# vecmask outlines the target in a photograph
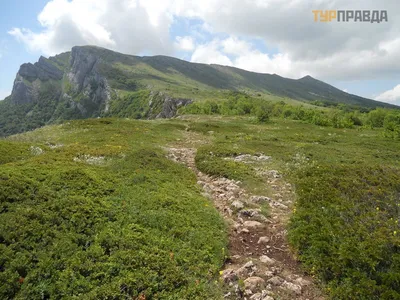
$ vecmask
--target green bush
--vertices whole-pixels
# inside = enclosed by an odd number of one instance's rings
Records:
[[[268,101],[253,97],[241,92],[231,92],[227,94],[227,99],[223,101],[216,101],[196,102],[181,109],[181,112],[187,114],[205,114],[210,115],[214,114],[231,115],[246,115],[255,116],[260,123],[266,122],[272,117],[289,119],[302,121],[320,126],[339,128],[353,128],[356,126],[366,126],[370,128],[378,128],[385,127],[385,136],[397,139],[399,136],[399,117],[400,113],[398,110],[378,108],[374,110],[365,110],[355,107],[342,104],[338,105],[326,105],[332,107],[329,111],[320,110],[313,108],[306,108],[303,106],[295,106],[289,105],[282,101],[273,103]],[[314,102],[320,106],[326,106],[318,102]]]
[[[301,261],[311,273],[317,275],[328,284],[328,289],[333,299],[400,299],[400,289],[400,228],[398,222],[400,208],[398,203],[400,188],[400,170],[395,168],[374,166],[369,167],[349,165],[336,166],[329,165],[309,168],[296,175],[296,188],[298,196],[295,212],[292,217],[289,232],[289,239],[292,245],[297,249]]]
[[[151,299],[217,299],[219,294],[219,287],[214,282],[225,258],[226,237],[224,222],[209,201],[200,195],[194,174],[185,167],[168,160],[158,146],[164,137],[173,135],[175,130],[184,126],[154,125],[151,130],[145,123],[106,119],[73,122],[22,136],[47,140],[52,135],[63,140],[64,146],[54,149],[46,149],[39,157],[26,154],[24,142],[18,148],[7,142],[0,143],[0,153],[10,150],[16,152],[3,160],[0,175],[0,299],[135,299],[141,296]],[[103,165],[93,165],[73,159],[83,154],[98,156],[108,155],[110,159]],[[114,149],[124,149],[124,158],[116,154]],[[52,130],[50,136],[46,135],[47,130]],[[149,134],[156,139],[148,139]]]
[[[269,121],[271,113],[268,107],[266,106],[262,106],[258,108],[256,112],[257,121],[261,123],[265,123]]]

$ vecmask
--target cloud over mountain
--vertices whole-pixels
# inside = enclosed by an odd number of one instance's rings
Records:
[[[75,45],[94,44],[130,54],[166,54],[173,55],[181,51],[188,53],[191,61],[229,65],[253,71],[280,74],[284,76],[299,77],[308,74],[327,80],[382,79],[400,75],[400,11],[396,0],[375,1],[371,0],[350,2],[343,0],[330,1],[326,0],[289,0],[284,2],[276,0],[233,0],[229,1],[215,0],[194,1],[168,0],[161,1],[153,0],[52,0],[46,5],[38,17],[43,30],[36,32],[18,27],[10,29],[9,33],[24,44],[31,50],[49,55],[68,50]],[[312,10],[349,9],[388,10],[389,21],[381,23],[339,22],[314,22]],[[194,20],[202,25],[186,29],[180,27],[180,32],[174,34],[170,31],[177,19]]]

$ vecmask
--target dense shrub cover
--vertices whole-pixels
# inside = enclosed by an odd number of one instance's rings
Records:
[[[298,201],[291,222],[290,231],[290,241],[297,250],[301,260],[312,273],[317,275],[327,283],[333,299],[400,299],[400,229],[399,225],[400,205],[400,170],[395,168],[374,166],[357,166],[347,165],[337,166],[327,165],[307,169],[297,174],[297,187]]]
[[[256,116],[257,121],[263,123],[268,121],[271,117],[275,117],[302,121],[320,126],[327,126],[337,128],[353,128],[357,126],[364,126],[370,128],[384,128],[386,136],[394,138],[400,138],[400,110],[378,108],[374,110],[367,110],[342,104],[329,109],[319,109],[301,106],[296,106],[288,104],[284,102],[272,102],[250,96],[244,93],[238,92],[231,92],[227,94],[226,100],[220,100],[218,101],[210,100],[202,102],[196,102],[180,110],[182,113],[191,114],[204,114],[211,115],[215,114],[230,115],[245,115]]]
[[[55,137],[63,145],[51,150],[39,144],[45,152],[36,156],[20,158],[20,150],[17,146],[15,155],[2,163],[0,173],[0,299],[135,299],[139,296],[148,299],[212,299],[217,297],[218,289],[214,282],[225,256],[226,239],[224,223],[209,201],[201,196],[196,186],[195,176],[183,166],[170,162],[159,149],[166,131],[172,136],[174,127],[160,124],[151,127],[149,124],[101,119],[83,121],[47,128],[27,134],[18,139],[44,142]],[[94,165],[73,158],[84,156],[106,157],[104,164]],[[8,143],[2,142],[0,148],[8,147]]]

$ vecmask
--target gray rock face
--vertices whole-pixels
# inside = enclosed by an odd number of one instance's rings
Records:
[[[165,98],[162,110],[160,114],[158,114],[156,118],[171,118],[175,116],[176,115],[177,111],[180,107],[185,106],[193,102],[191,99],[179,99],[171,98],[168,96]]]
[[[31,82],[39,78],[41,81],[46,81],[52,79],[57,80],[61,80],[63,76],[63,72],[55,66],[47,59],[41,56],[38,62],[34,64],[28,63],[21,65],[20,69],[18,73],[20,76]]]
[[[100,58],[94,55],[87,51],[87,49],[80,47],[73,47],[71,53],[70,65],[71,69],[68,75],[70,80],[77,85],[77,90],[79,91],[83,89],[88,83],[88,76],[94,73],[97,73],[95,67]]]
[[[24,104],[33,102],[33,100],[32,87],[28,85],[24,82],[23,78],[21,75],[17,74],[14,84],[11,96],[13,104]]]
[[[82,92],[89,103],[91,102],[97,106],[104,103],[106,112],[108,109],[109,101],[111,97],[110,94],[110,89],[106,78],[101,75],[98,70],[98,66],[101,61],[99,57],[92,53],[87,48],[81,47],[73,47],[71,52],[70,65],[70,70],[68,74],[68,78],[72,84],[74,92],[78,93]],[[83,115],[87,114],[87,109],[84,107],[78,107]]]
[[[173,98],[166,94],[162,92],[156,92],[152,91],[149,97],[149,101],[150,111],[149,118],[171,118],[175,116],[179,108],[187,105],[193,102],[193,100],[189,99],[177,98]]]
[[[63,77],[63,72],[54,65],[47,59],[43,57],[40,57],[39,61],[34,64],[28,63],[21,65],[14,82],[13,90],[11,96],[13,103],[18,104],[23,104],[30,103],[36,100],[38,95],[38,88],[40,88],[40,83],[38,83],[38,80],[42,82],[50,80],[61,80]]]
[[[61,80],[63,77],[63,71],[59,69],[54,65],[47,59],[42,56],[41,56],[35,66],[37,69],[38,73],[38,78],[43,81],[50,80],[48,79]]]
[[[32,103],[40,99],[42,92],[46,93],[48,91],[40,88],[49,86],[41,84],[50,80],[58,81],[53,84],[52,96],[55,100],[65,102],[73,109],[78,109],[80,114],[84,117],[91,117],[99,115],[102,112],[108,112],[111,98],[111,89],[105,76],[100,71],[99,65],[110,63],[108,61],[104,61],[98,51],[91,47],[73,47],[70,54],[69,62],[63,61],[58,61],[53,58],[49,59],[42,57],[34,64],[29,63],[21,65],[20,69],[16,77],[11,97],[13,103],[18,104]],[[179,108],[194,102],[190,99],[174,98],[169,96],[161,92],[152,92],[149,99],[149,104],[151,109],[149,118],[170,118],[175,116]],[[58,93],[54,93],[54,89],[59,89]],[[63,79],[68,81],[66,83],[61,82]]]
[[[37,69],[34,65],[30,63],[26,63],[21,65],[18,73],[19,75],[20,76],[27,79],[28,81],[32,81],[36,79],[37,77]]]

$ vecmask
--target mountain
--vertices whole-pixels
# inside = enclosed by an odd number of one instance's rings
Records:
[[[261,74],[225,66],[193,63],[165,56],[141,57],[123,54],[95,46],[85,46],[81,47],[73,47],[71,51],[48,58],[42,57],[34,64],[29,63],[21,65],[15,79],[12,94],[0,103],[0,136],[29,130],[61,120],[105,116],[113,116],[143,118],[173,117],[178,108],[194,101],[213,98],[224,98],[226,92],[232,90],[256,94],[266,99],[291,99],[304,102],[318,101],[348,104],[371,108],[395,106],[349,94],[323,82],[307,76],[297,80],[281,77],[275,74]]]

